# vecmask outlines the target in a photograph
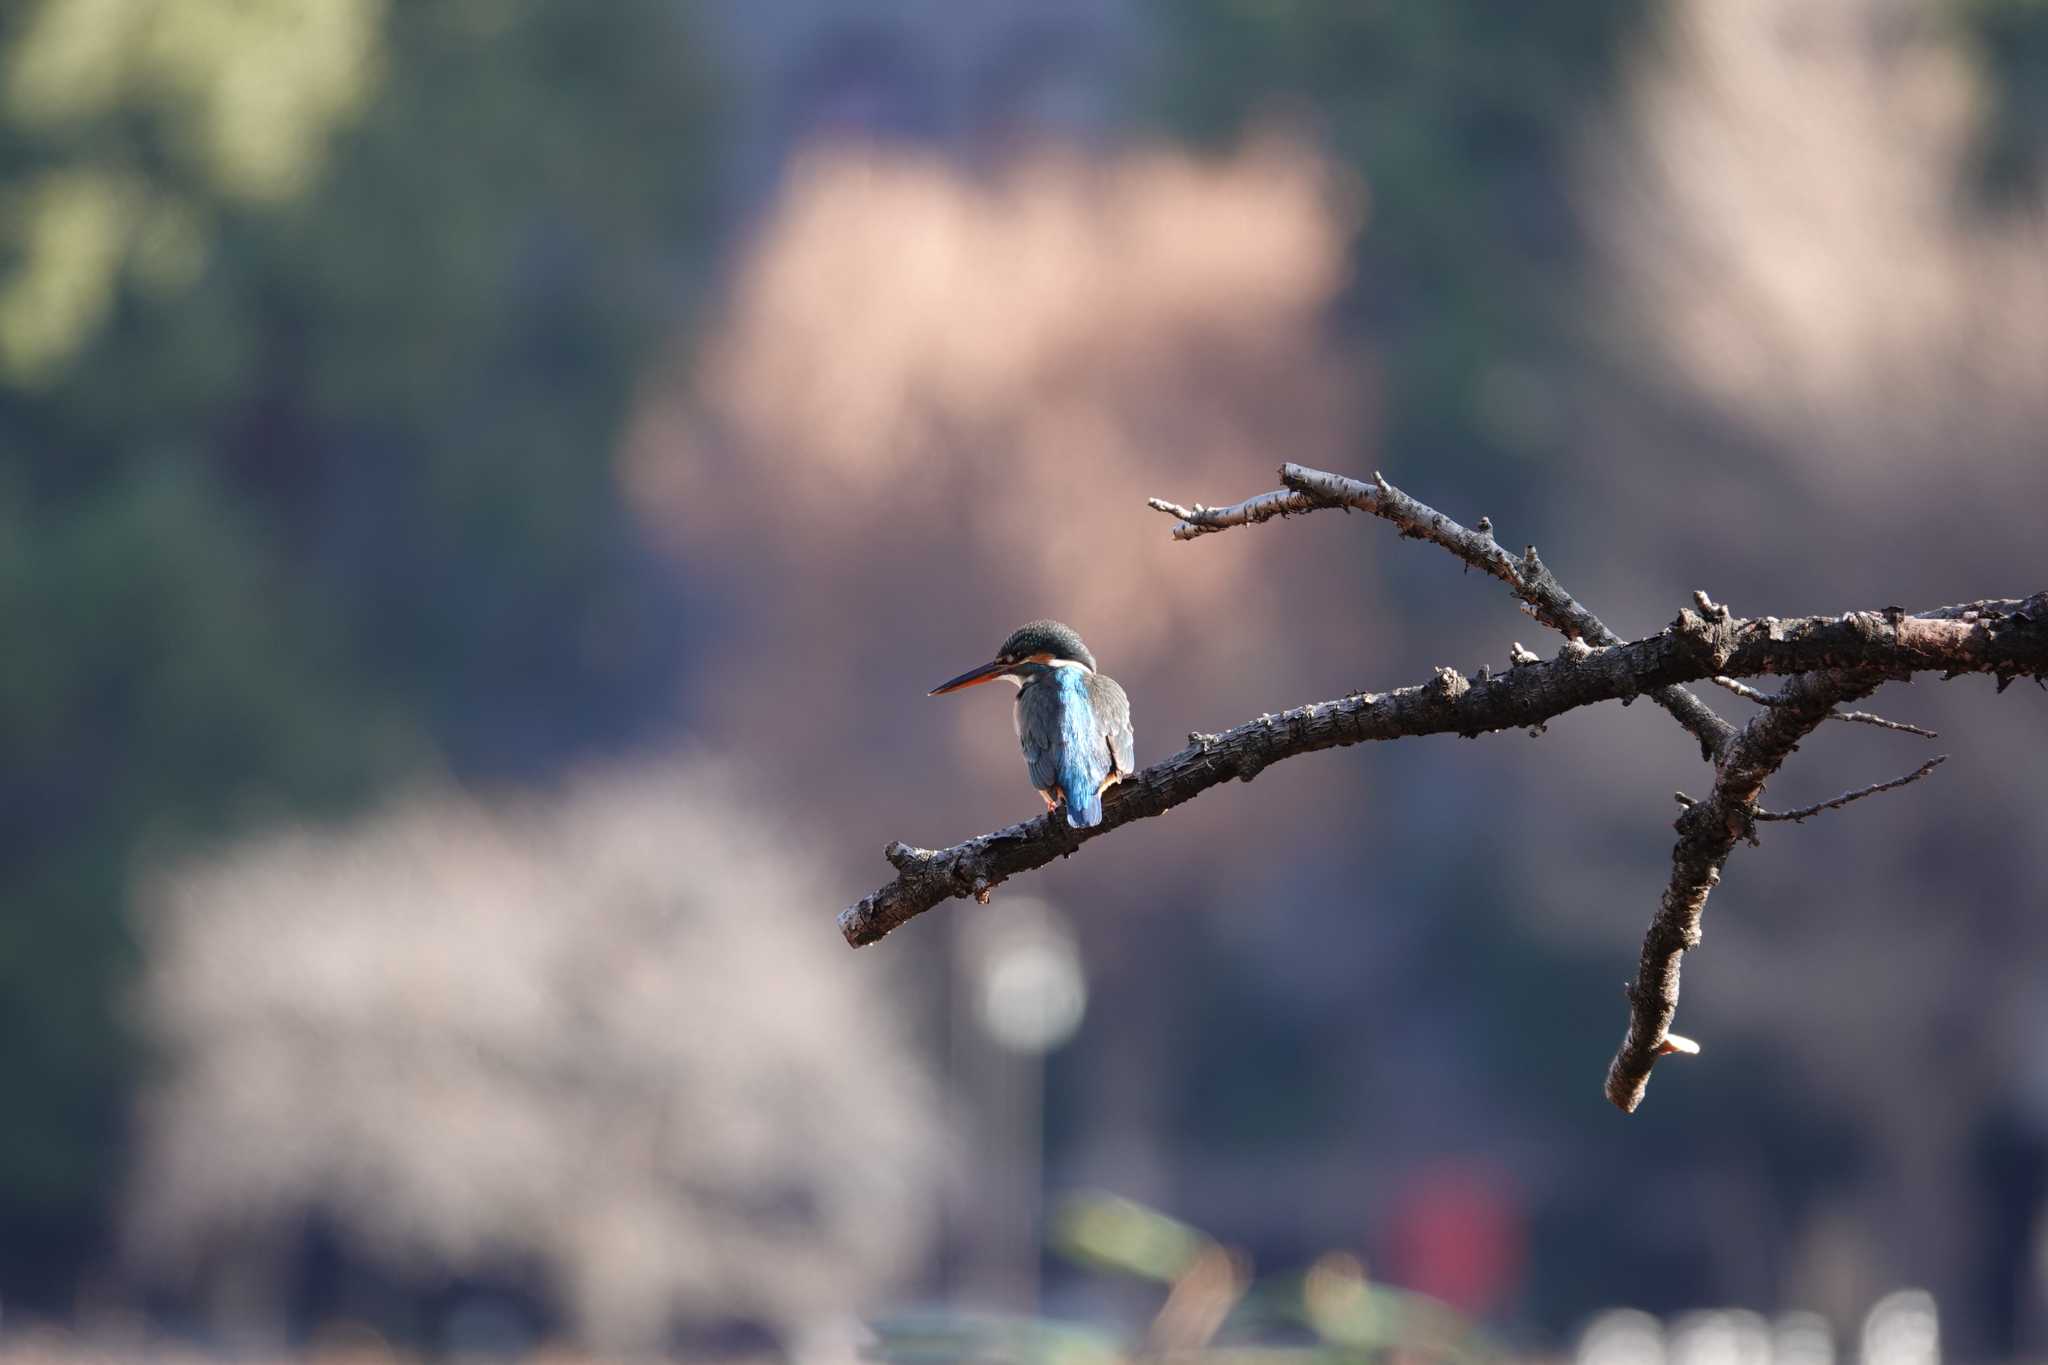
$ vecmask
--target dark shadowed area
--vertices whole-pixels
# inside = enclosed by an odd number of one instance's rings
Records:
[[[1654,633],[1703,589],[1745,616],[1907,608],[2040,592],[2048,442],[2048,9],[2029,0],[1368,5],[454,0],[21,0],[0,25],[0,1361],[285,1359],[1100,1360],[1273,1351],[1320,1358],[1649,1365],[1924,1365],[2048,1353],[2048,696],[1975,677],[1887,686],[1864,706],[1941,737],[1825,724],[1770,783],[1769,805],[1796,808],[1951,757],[1927,779],[1741,845],[1708,907],[1676,1023],[1703,1051],[1667,1060],[1633,1116],[1601,1098],[1644,931],[1671,870],[1673,794],[1711,787],[1697,744],[1651,704],[1594,706],[1528,734],[1402,740],[1294,758],[849,952],[833,917],[893,876],[884,844],[949,845],[1037,813],[1002,686],[926,697],[1035,617],[1067,621],[1130,696],[1140,765],[1264,713],[1559,648],[1498,584],[1371,517],[1326,511],[1181,543],[1146,498],[1223,505],[1272,489],[1282,460],[1395,484],[1542,561],[1625,639]],[[1709,686],[1703,698],[1739,725],[1754,704]]]

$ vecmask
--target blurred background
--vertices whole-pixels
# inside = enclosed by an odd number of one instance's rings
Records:
[[[1410,1359],[1498,1354],[1619,1365],[1811,1365],[2037,1358],[2048,1351],[2048,788],[2041,698],[1975,678],[1886,689],[1877,709],[1939,730],[1953,761],[1927,783],[1743,847],[1712,904],[1679,1021],[1706,1051],[1662,1068],[1641,1113],[1625,1120],[1600,1097],[1642,931],[1666,877],[1673,792],[1708,784],[1693,743],[1652,706],[1577,712],[1537,735],[1415,741],[1301,758],[849,953],[832,916],[887,878],[886,840],[945,845],[1036,811],[999,696],[924,697],[1035,615],[1069,620],[1132,694],[1142,763],[1264,711],[1555,648],[1498,587],[1364,519],[1324,516],[1178,545],[1144,496],[1225,503],[1271,488],[1281,459],[1387,477],[1467,523],[1488,514],[1626,636],[1652,632],[1700,587],[1742,612],[1823,612],[2037,591],[2048,467],[2048,8],[2032,0],[1325,5],[1279,1],[15,0],[0,31],[0,1356],[517,1355],[843,1360],[868,1347],[919,1358],[1085,1358],[1249,1344]],[[1909,736],[1830,726],[1773,783],[1780,808],[1908,771],[1931,747]]]

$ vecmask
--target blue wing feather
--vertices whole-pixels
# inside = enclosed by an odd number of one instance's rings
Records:
[[[1017,697],[1016,728],[1034,787],[1063,801],[1069,823],[1079,828],[1093,827],[1102,820],[1101,791],[1113,768],[1120,772],[1129,771],[1131,745],[1127,706],[1114,682],[1076,668],[1060,667],[1026,685]]]
[[[1065,796],[1068,822],[1076,828],[1089,828],[1102,820],[1101,790],[1111,767],[1111,752],[1088,694],[1085,675],[1080,669],[1064,668],[1057,670],[1061,704],[1059,708],[1061,741],[1057,751],[1060,785]]]

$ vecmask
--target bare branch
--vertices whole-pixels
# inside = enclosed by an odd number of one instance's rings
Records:
[[[1384,695],[1360,694],[1267,716],[1217,735],[1190,734],[1190,748],[1124,781],[1107,800],[1101,825],[1074,831],[1055,813],[935,852],[894,842],[884,851],[900,876],[840,915],[841,932],[855,947],[870,942],[947,899],[971,896],[986,903],[992,888],[1128,821],[1155,816],[1230,778],[1247,781],[1281,758],[1334,746],[1432,733],[1472,735],[1513,727],[1539,734],[1546,720],[1582,705],[1648,693],[1694,735],[1717,772],[1709,797],[1697,802],[1681,792],[1671,876],[1645,940],[1636,978],[1628,988],[1630,1026],[1607,1074],[1607,1095],[1627,1112],[1639,1105],[1652,1069],[1662,1056],[1700,1051],[1697,1043],[1668,1031],[1677,1006],[1681,956],[1700,941],[1700,917],[1727,859],[1760,819],[1799,819],[1923,777],[1941,758],[1904,777],[1784,815],[1758,811],[1762,789],[1804,736],[1830,718],[1934,737],[1928,730],[1837,707],[1921,671],[1993,674],[2000,692],[2022,674],[2048,689],[2048,592],[2024,599],[1987,599],[1908,616],[1900,607],[1832,617],[1738,619],[1704,592],[1662,633],[1627,645],[1563,588],[1529,545],[1519,557],[1499,546],[1487,517],[1470,530],[1376,477],[1372,485],[1288,463],[1279,472],[1285,487],[1221,509],[1149,499],[1150,507],[1176,517],[1177,540],[1331,507],[1363,510],[1394,523],[1404,536],[1428,540],[1507,585],[1534,618],[1568,637],[1557,658],[1545,662],[1516,642],[1504,676],[1483,668],[1474,680],[1440,668],[1432,681]],[[1682,685],[1705,678],[1766,708],[1738,732]],[[1790,678],[1775,697],[1737,680],[1766,674]]]
[[[1736,679],[1724,676],[1716,676],[1711,681],[1716,685],[1760,706],[1769,707],[1777,704],[1777,698],[1750,686]]]
[[[1172,533],[1174,539],[1187,540],[1236,526],[1254,525],[1273,518],[1303,514],[1327,505],[1304,494],[1288,490],[1276,490],[1224,508],[1210,508],[1198,503],[1190,509],[1157,497],[1147,499],[1149,507],[1180,519]]]
[[[1751,720],[1720,760],[1714,790],[1707,800],[1689,804],[1674,824],[1681,836],[1674,849],[1672,877],[1645,938],[1637,977],[1629,992],[1631,1023],[1607,1074],[1606,1093],[1611,1102],[1629,1113],[1640,1103],[1653,1066],[1671,1050],[1663,1046],[1677,1005],[1682,954],[1700,942],[1700,920],[1707,900],[1738,840],[1752,837],[1762,787],[1805,735],[1831,716],[1838,704],[1858,700],[1900,672],[1872,657],[1859,662],[1836,650],[1812,653],[1807,673],[1791,678],[1762,714]],[[2031,598],[1990,600],[1908,616],[1899,608],[1838,618],[1841,623],[1876,618],[1884,620],[1903,654],[1917,660],[1948,647],[1973,655],[1991,636],[2038,633],[2048,612],[2048,592]],[[2043,675],[2032,665],[2006,661],[1976,670],[1993,674],[2001,692],[2018,675]],[[1718,672],[1730,678],[1772,671],[1733,665]],[[1738,633],[1775,632],[1775,627],[1749,622]],[[1943,677],[1957,676],[1954,666],[1942,666]]]
[[[1754,812],[1753,819],[1760,821],[1787,821],[1798,823],[1827,810],[1838,809],[1859,799],[1902,787],[1926,776],[1948,759],[1948,754],[1930,760],[1911,773],[1894,779],[1846,792],[1830,800],[1787,812],[1775,812],[1759,809]]]
[[[1907,733],[1931,740],[1940,738],[1938,732],[1907,723],[1894,721],[1870,712],[1860,711],[1834,711],[1826,719],[1846,722],[1861,723],[1899,732]]]
[[[1682,954],[1700,942],[1700,923],[1706,902],[1738,840],[1753,837],[1757,801],[1765,783],[1805,735],[1836,713],[1837,704],[1857,700],[1897,673],[1879,665],[1857,665],[1839,656],[1815,659],[1812,671],[1789,680],[1720,758],[1714,791],[1706,801],[1688,804],[1674,825],[1681,835],[1674,849],[1672,877],[1645,938],[1636,979],[1629,991],[1630,1023],[1605,1080],[1608,1099],[1628,1113],[1639,1106],[1654,1064],[1673,1050],[1666,1043],[1677,1005]],[[1959,626],[1971,632],[2037,628],[2048,609],[2048,593],[2024,600],[1988,600],[1909,617],[1897,606],[1880,613],[1904,651],[1917,655],[1938,638],[1971,648],[1947,632]],[[2000,692],[2020,673],[2042,674],[2036,668],[1992,665]],[[1746,668],[1730,667],[1718,676],[1750,676]]]
[[[1840,710],[1831,713],[1826,719],[1867,724],[1930,739],[1940,738],[1937,732],[1907,723],[1893,721],[1869,712]],[[1778,698],[1747,685],[1734,678],[1718,676],[1711,680],[1726,690],[1762,706],[1769,707],[1778,704]]]
[[[1726,753],[1710,797],[1688,804],[1674,823],[1680,837],[1672,853],[1672,875],[1645,938],[1636,979],[1627,991],[1631,1015],[1625,1037],[1609,1067],[1604,1090],[1609,1100],[1626,1113],[1640,1105],[1653,1066],[1672,1051],[1698,1051],[1669,1045],[1669,1029],[1678,1004],[1681,956],[1701,941],[1700,924],[1705,905],[1738,841],[1751,831],[1756,801],[1764,785],[1802,739],[1840,702],[1856,700],[1872,691],[1886,678],[1882,671],[1830,669],[1791,678],[1772,706],[1750,721]]]
[[[899,877],[841,914],[839,924],[850,945],[868,944],[948,899],[983,895],[1009,877],[1043,865],[1132,820],[1154,817],[1231,778],[1248,781],[1273,763],[1298,754],[1373,740],[1446,733],[1466,735],[1536,726],[1578,707],[1720,675],[1739,677],[1838,670],[1854,675],[1857,697],[1886,680],[1925,671],[2013,676],[2048,673],[2048,592],[1972,622],[1872,612],[1805,618],[1710,619],[1686,609],[1668,629],[1638,642],[1595,649],[1581,646],[1474,681],[1446,668],[1424,683],[1385,694],[1361,693],[1260,718],[1219,734],[1201,736],[1180,752],[1111,789],[1100,826],[1076,831],[1055,813],[936,851],[893,842],[886,851]],[[1783,703],[1753,719],[1737,746],[1764,730],[1752,747],[1724,761],[1715,796],[1681,816],[1681,825],[1738,793],[1726,774],[1754,773],[1756,788],[1799,738],[1848,695],[1831,693],[1816,712],[1810,699]],[[1670,1023],[1667,1015],[1647,1041],[1660,1042]],[[1816,686],[1798,679],[1787,690]]]
[[[1404,536],[1430,541],[1505,584],[1539,622],[1571,638],[1595,645],[1617,645],[1624,641],[1570,594],[1541,561],[1533,544],[1516,557],[1494,539],[1490,518],[1482,518],[1477,529],[1467,528],[1395,487],[1376,473],[1372,484],[1290,463],[1280,466],[1280,477],[1286,487],[1222,509],[1186,508],[1154,497],[1148,505],[1179,518],[1172,535],[1183,540],[1225,529],[1324,508],[1356,508],[1394,523]],[[1687,689],[1657,688],[1648,694],[1700,743],[1703,757],[1716,760],[1734,735],[1734,728]]]

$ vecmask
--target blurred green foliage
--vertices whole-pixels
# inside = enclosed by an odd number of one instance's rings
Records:
[[[1623,0],[1580,0],[1534,8],[1458,0],[1432,5],[1313,3],[1309,0],[1190,0],[1155,9],[1172,42],[1157,107],[1167,126],[1213,143],[1228,141],[1265,118],[1300,122],[1363,176],[1371,208],[1356,248],[1358,275],[1348,303],[1350,321],[1382,342],[1386,431],[1378,458],[1408,467],[1450,460],[1495,471],[1502,460],[1539,460],[1550,449],[1538,367],[1571,332],[1581,243],[1566,167],[1571,135],[1588,108],[1612,91],[1630,41],[1652,12]]]
[[[1654,37],[1657,9],[1617,0],[1574,0],[1538,8],[1459,0],[1439,4],[1325,3],[1320,0],[1186,0],[1152,7],[1169,44],[1153,112],[1169,129],[1212,144],[1225,143],[1267,119],[1303,125],[1363,176],[1371,209],[1356,248],[1357,278],[1347,303],[1349,322],[1379,342],[1386,427],[1372,458],[1405,466],[1448,463],[1486,471],[1503,506],[1514,497],[1513,471],[1538,467],[1568,434],[1552,391],[1560,370],[1600,366],[1594,341],[1580,330],[1583,238],[1568,165],[1582,120],[1613,97],[1632,51]],[[1980,145],[1981,184],[1995,195],[2038,191],[2048,155],[2048,0],[1952,0],[1993,93]]]
[[[1109,1195],[1082,1195],[1068,1199],[1054,1212],[1050,1237],[1056,1249],[1082,1264],[1169,1284],[1189,1272],[1210,1240],[1192,1226],[1131,1200]]]
[[[2044,166],[2048,166],[2048,0],[1953,0],[1963,28],[1992,87],[1992,104],[1979,139],[1978,166],[1980,185],[1993,199],[2036,194],[2042,189]]]
[[[888,1362],[998,1361],[1016,1365],[1100,1365],[1147,1357],[1215,1361],[1332,1362],[1394,1358],[1474,1365],[1503,1357],[1501,1347],[1446,1305],[1434,1299],[1373,1281],[1355,1258],[1341,1252],[1324,1255],[1305,1271],[1252,1278],[1248,1264],[1199,1231],[1141,1203],[1108,1194],[1084,1193],[1068,1197],[1054,1212],[1048,1237],[1053,1251],[1086,1267],[1159,1286],[1166,1295],[1142,1344],[1112,1326],[1055,1320],[934,1311],[893,1315],[875,1324],[876,1342],[865,1354]]]
[[[96,1248],[119,1169],[124,1081],[136,1063],[120,1023],[131,877],[138,853],[216,837],[275,811],[336,811],[423,761],[486,774],[539,766],[559,747],[602,741],[663,685],[656,662],[672,646],[623,561],[610,462],[640,361],[674,322],[688,265],[702,252],[710,99],[676,5],[662,0],[587,6],[517,0],[39,0],[0,18],[0,631],[0,1038],[0,1225],[38,1235],[5,1239],[10,1289],[52,1291]]]

